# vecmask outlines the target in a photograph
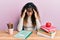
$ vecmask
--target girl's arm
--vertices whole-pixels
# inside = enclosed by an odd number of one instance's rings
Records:
[[[38,19],[40,19],[38,15],[37,16],[37,12],[33,9],[34,13],[35,13],[36,23],[36,28],[39,29],[40,29],[41,25],[41,21],[40,23],[41,20]]]
[[[18,31],[21,31],[23,28],[23,18],[20,18],[18,26]]]
[[[19,21],[18,27],[18,31],[21,31],[23,27],[23,20],[25,16],[26,10],[25,8],[25,12],[24,10],[23,15]]]
[[[38,20],[40,19],[36,19],[36,28],[39,29],[40,29],[41,25],[40,21]]]

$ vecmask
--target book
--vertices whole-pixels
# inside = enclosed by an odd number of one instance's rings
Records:
[[[47,27],[44,25],[40,28],[42,29],[49,33],[50,32],[55,32],[56,28],[57,27],[51,26],[52,27]]]
[[[19,32],[15,35],[14,36],[14,37],[24,39],[28,38],[32,32],[33,31],[29,31],[23,30]]]
[[[37,35],[49,38],[54,38],[56,33],[56,32],[49,33],[41,29],[39,29],[37,33]]]

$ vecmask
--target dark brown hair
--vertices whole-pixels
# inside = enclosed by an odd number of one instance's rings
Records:
[[[25,4],[23,8],[22,7],[21,16],[22,17],[24,10],[30,8],[34,9],[37,13],[38,18],[39,16],[37,8],[33,3],[29,2],[30,3]],[[32,25],[35,26],[36,26],[36,20],[34,14],[34,10],[33,13],[31,17]],[[25,14],[24,21],[25,25],[27,22],[28,16],[26,12]]]

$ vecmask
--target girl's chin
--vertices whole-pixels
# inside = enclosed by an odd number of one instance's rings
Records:
[[[30,17],[32,15],[27,15]]]

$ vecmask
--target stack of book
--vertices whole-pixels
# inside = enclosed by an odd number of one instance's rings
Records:
[[[38,35],[50,38],[54,38],[56,33],[56,29],[55,31],[56,28],[53,26],[48,27],[45,25],[41,26],[41,27],[38,31],[37,33]]]

